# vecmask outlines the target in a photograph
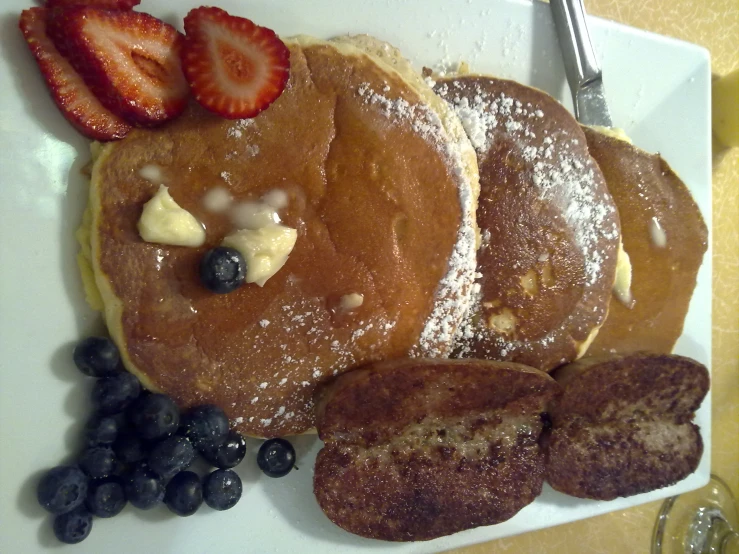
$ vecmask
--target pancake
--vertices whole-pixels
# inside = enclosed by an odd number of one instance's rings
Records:
[[[457,112],[477,152],[481,189],[476,219],[483,238],[478,254],[479,292],[459,338],[457,356],[518,362],[546,371],[582,356],[605,319],[615,277],[620,236],[618,215],[600,170],[589,154],[584,134],[574,118],[556,100],[541,91],[510,81],[483,76],[467,75],[441,79],[435,83],[435,91]]]
[[[624,141],[584,126],[589,150],[601,168],[620,215],[623,245],[632,265],[631,302],[624,303],[614,296],[606,321],[588,352],[593,355],[612,353],[625,354],[647,349],[655,352],[670,353],[681,334],[699,269],[708,245],[707,230],[699,209],[686,186],[664,160],[658,155],[648,153]]]
[[[429,89],[401,76],[408,63],[396,60],[395,67],[351,43],[380,44],[367,38],[327,42],[300,37],[287,41],[291,54],[291,76],[285,92],[271,107],[252,120],[228,121],[191,104],[184,116],[156,130],[135,130],[124,140],[104,146],[93,168],[90,202],[92,215],[91,254],[96,283],[102,295],[109,330],[122,351],[125,365],[151,389],[168,393],[183,407],[211,402],[222,407],[241,433],[265,437],[302,433],[313,426],[312,396],[316,385],[361,363],[409,356],[444,356],[450,351],[455,332],[468,306],[475,265],[474,211],[478,186],[474,152],[457,117]],[[284,267],[261,287],[251,284],[223,296],[208,292],[198,280],[198,266],[203,254],[233,230],[228,216],[207,211],[202,198],[216,186],[225,187],[236,201],[252,201],[275,189],[285,192],[288,205],[278,213],[285,225],[297,229],[298,239]],[[142,242],[136,228],[143,206],[159,188],[139,175],[144,168],[157,168],[175,201],[206,226],[206,243],[197,249]],[[362,304],[349,312],[340,311],[341,298],[362,295]]]

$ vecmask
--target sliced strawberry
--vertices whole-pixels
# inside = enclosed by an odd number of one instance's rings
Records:
[[[44,77],[53,99],[64,116],[79,132],[91,139],[105,141],[123,138],[130,129],[129,124],[105,108],[85,84],[66,59],[63,58],[47,35],[46,30],[47,9],[39,7],[35,7],[23,11],[19,21],[19,26]]]
[[[189,92],[181,67],[180,54],[183,37],[175,28],[148,14],[131,11],[115,11],[86,7],[75,7],[54,11],[49,22],[49,34],[60,51],[71,63],[98,98],[109,109],[130,122],[141,125],[156,125],[179,115],[186,108]]]
[[[141,0],[46,0],[45,4],[47,8],[67,8],[81,6],[87,6],[115,10],[130,10],[135,6],[140,4]]]
[[[183,68],[196,100],[205,108],[226,118],[252,118],[265,109],[280,96],[286,85],[289,75],[289,50],[272,30],[256,25],[248,19],[231,16],[222,9],[211,7],[200,7],[190,11],[184,21],[186,39],[182,54]]]

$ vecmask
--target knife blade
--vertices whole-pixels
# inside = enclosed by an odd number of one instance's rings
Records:
[[[589,34],[582,0],[550,0],[551,9],[569,86],[571,90],[576,118],[582,124],[609,127],[613,125],[607,102],[602,71]]]

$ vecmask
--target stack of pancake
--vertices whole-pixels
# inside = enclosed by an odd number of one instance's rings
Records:
[[[482,76],[461,75],[432,82],[421,78],[395,48],[366,36],[323,41],[302,36],[287,41],[291,54],[291,74],[285,93],[268,109],[252,120],[224,120],[192,104],[182,117],[158,129],[136,130],[123,140],[100,148],[93,167],[88,213],[81,236],[91,295],[99,291],[109,331],[121,350],[125,365],[151,389],[167,392],[183,406],[218,403],[242,433],[264,437],[298,434],[314,426],[313,394],[317,386],[364,363],[410,357],[473,357],[522,363],[547,371],[578,358],[589,349],[623,352],[647,347],[668,352],[679,335],[705,247],[705,226],[686,188],[658,157],[650,156],[621,141],[581,128],[563,107],[545,93],[513,82]],[[225,187],[234,201],[252,202],[277,189],[285,193],[288,203],[279,213],[282,223],[298,230],[298,240],[284,267],[262,287],[251,284],[225,295],[212,294],[198,281],[200,258],[233,229],[229,217],[208,210],[203,198],[213,187]],[[206,228],[206,244],[197,248],[145,243],[135,228],[143,206],[160,188],[140,170],[154,166],[177,203],[196,217]],[[623,250],[629,254],[634,271],[628,307],[611,297],[630,270]],[[342,314],[340,298],[362,296],[361,304]]]
[[[325,41],[299,37],[289,41],[292,71],[285,92],[270,108],[252,120],[224,120],[193,104],[178,120],[154,130],[135,130],[124,140],[103,147],[93,165],[90,200],[90,257],[96,285],[102,296],[108,329],[121,349],[127,369],[137,374],[148,388],[164,391],[184,406],[207,403],[220,404],[241,432],[259,437],[298,434],[313,426],[313,393],[317,384],[362,363],[409,356],[443,356],[449,353],[457,329],[468,307],[475,271],[475,202],[479,191],[475,154],[457,117],[419,78],[403,76],[406,69],[387,52],[384,60],[366,50],[384,50],[370,39]],[[274,189],[283,192],[288,201],[278,214],[285,225],[298,230],[297,242],[284,267],[262,287],[248,284],[227,295],[212,294],[199,282],[198,267],[203,254],[233,230],[229,216],[207,210],[205,195],[215,187],[226,188],[236,203],[256,201]],[[143,177],[158,173],[177,204],[195,216],[206,228],[206,244],[196,248],[147,243],[140,238],[136,225],[145,204],[160,186]],[[342,311],[341,298],[363,298],[360,306]]]
[[[459,115],[477,151],[481,189],[477,219],[483,238],[477,257],[481,288],[459,336],[457,356],[521,362],[546,371],[589,354],[623,354],[645,350],[669,353],[679,338],[707,243],[707,230],[699,210],[685,185],[662,158],[634,147],[621,131],[580,127],[570,113],[548,94],[515,82],[477,75],[459,75],[438,80],[434,89]]]

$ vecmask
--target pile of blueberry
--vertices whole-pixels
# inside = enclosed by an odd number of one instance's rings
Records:
[[[213,405],[202,405],[182,414],[169,396],[144,392],[136,377],[122,369],[119,351],[108,338],[90,337],[78,344],[74,352],[74,363],[84,374],[97,378],[92,391],[92,401],[95,412],[84,428],[85,447],[77,459],[76,465],[55,467],[44,475],[38,485],[37,495],[40,505],[54,515],[54,533],[60,541],[71,544],[84,540],[90,533],[93,517],[110,518],[121,512],[127,502],[137,508],[147,510],[163,503],[175,514],[186,517],[195,513],[203,502],[215,510],[230,510],[239,500],[242,493],[242,481],[232,469],[243,459],[246,449],[245,439],[238,433],[230,429],[228,419],[221,409]],[[261,445],[257,458],[258,465],[269,477],[282,477],[291,471],[295,461],[295,450],[285,439],[269,439]],[[216,469],[203,478],[188,469],[198,454]]]

